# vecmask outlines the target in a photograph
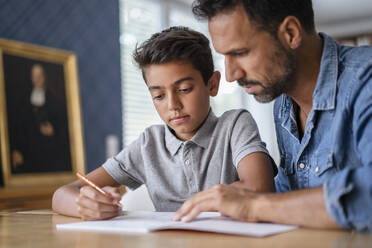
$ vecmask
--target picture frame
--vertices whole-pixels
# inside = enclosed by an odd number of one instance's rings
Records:
[[[85,173],[85,160],[81,111],[76,54],[72,52],[10,40],[0,39],[0,138],[2,183],[4,187],[9,188],[50,185],[49,186],[63,185],[76,179],[75,172]]]

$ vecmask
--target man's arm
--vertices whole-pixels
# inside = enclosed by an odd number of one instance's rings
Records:
[[[218,211],[222,214],[238,220],[250,222],[271,222],[317,228],[340,229],[341,227],[336,224],[326,210],[322,187],[279,194],[270,194],[254,193],[246,189],[223,185],[218,185],[208,190],[198,193],[185,202],[182,206],[176,213],[173,220],[177,220],[190,221],[203,211]]]
[[[264,221],[271,222],[315,228],[335,229],[339,229],[341,228],[332,218],[327,210],[324,198],[323,187],[318,187],[314,188],[294,191],[280,194],[262,195],[257,202],[256,213],[258,217],[258,221]]]

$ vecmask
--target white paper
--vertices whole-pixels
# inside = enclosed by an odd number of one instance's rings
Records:
[[[108,220],[98,221],[88,221],[65,224],[57,224],[57,230],[76,230],[97,231],[108,232],[131,233],[143,233],[160,230],[167,230],[171,229],[204,231],[209,232],[230,234],[262,237],[296,229],[296,226],[283,225],[267,223],[251,223],[236,221],[230,218],[221,216],[219,213],[211,212],[202,212],[197,218],[191,222],[186,223],[182,222],[175,222],[170,219],[174,213],[172,212],[143,212],[141,213],[131,213]]]

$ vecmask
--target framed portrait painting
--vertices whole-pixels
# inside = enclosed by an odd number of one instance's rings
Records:
[[[74,180],[76,172],[85,172],[85,161],[77,70],[76,56],[71,52],[48,48],[10,40],[0,39],[0,128],[2,179],[4,187],[16,187],[50,185],[60,185]]]

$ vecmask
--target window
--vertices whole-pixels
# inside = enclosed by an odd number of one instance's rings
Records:
[[[161,5],[156,1],[132,0],[120,0],[120,35],[121,52],[122,96],[123,118],[123,142],[124,146],[135,140],[146,127],[152,124],[160,123],[160,119],[157,115],[155,109],[152,104],[151,98],[147,88],[142,78],[142,74],[132,61],[132,53],[137,43],[140,43],[147,39],[153,33],[158,32],[161,28],[160,17],[162,13]]]

